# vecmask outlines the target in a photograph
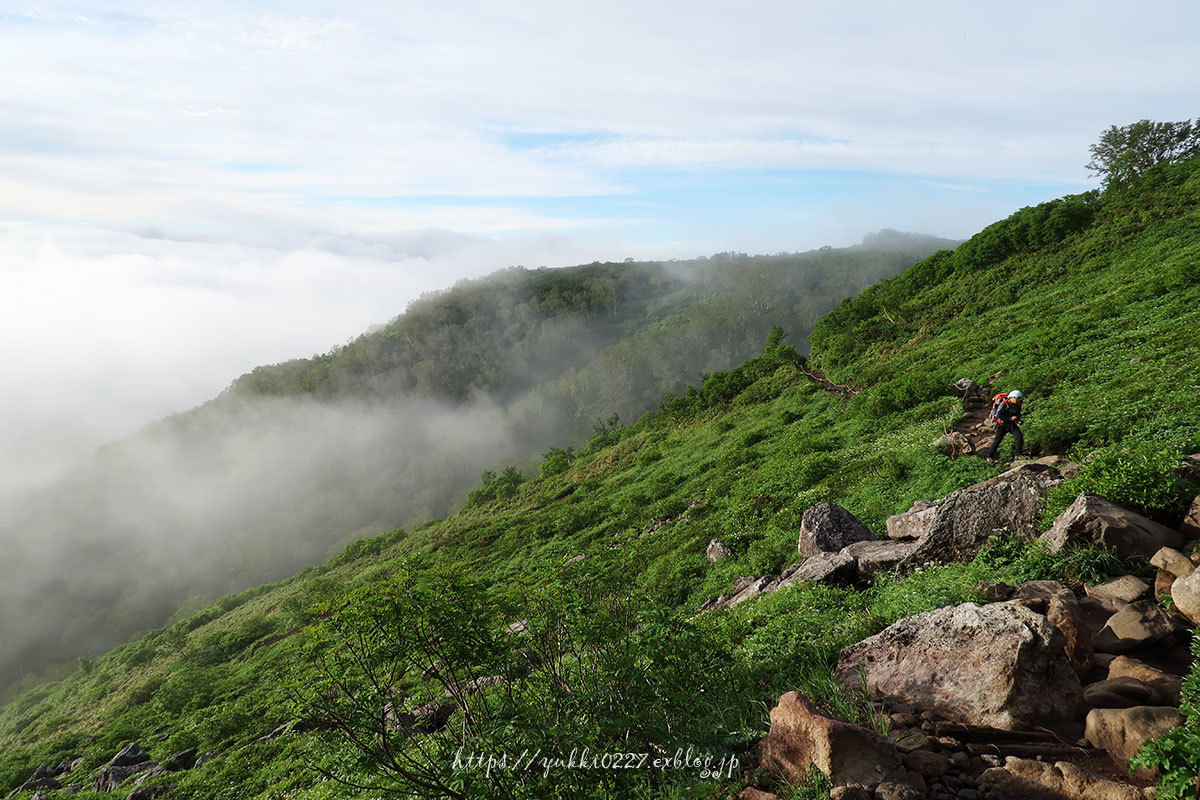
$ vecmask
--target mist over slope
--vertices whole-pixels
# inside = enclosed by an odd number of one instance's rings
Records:
[[[0,657],[0,684],[50,664],[93,653],[223,594],[284,577],[359,538],[445,516],[459,507],[483,468],[534,464],[542,450],[579,443],[613,414],[628,422],[704,374],[731,366],[758,351],[771,325],[783,324],[797,343],[834,304],[952,242],[888,231],[853,248],[753,257],[731,253],[686,262],[599,264],[556,270],[510,269],[424,297],[395,320],[323,355],[257,368],[207,404],[156,423],[128,440],[108,446],[62,481],[11,506],[0,529],[0,544],[9,556],[0,567],[0,625],[6,646]]]
[[[842,693],[831,669],[839,651],[898,619],[937,607],[984,599],[979,580],[1103,580],[1115,564],[1111,554],[1085,548],[1058,559],[1016,537],[998,539],[971,564],[954,563],[903,574],[881,573],[864,586],[797,584],[724,611],[696,613],[744,576],[772,576],[797,559],[797,532],[807,508],[833,499],[880,533],[888,516],[1008,469],[977,458],[950,459],[932,443],[963,413],[955,376],[1025,389],[1029,449],[1074,456],[1081,472],[1048,494],[1046,513],[1051,518],[1083,491],[1095,491],[1174,526],[1197,490],[1176,473],[1182,454],[1200,451],[1195,360],[1200,344],[1200,159],[1158,171],[1137,188],[1071,197],[1016,212],[949,253],[940,253],[838,305],[813,331],[807,366],[792,347],[780,344],[661,403],[633,424],[596,434],[579,454],[554,454],[503,492],[481,492],[447,519],[358,541],[333,558],[281,582],[244,591],[94,659],[84,659],[64,681],[39,686],[0,708],[0,791],[21,785],[38,765],[83,757],[69,781],[85,780],[126,742],[139,739],[156,758],[188,748],[224,754],[196,769],[152,778],[183,796],[319,799],[363,796],[302,765],[322,767],[354,783],[419,794],[396,770],[313,724],[269,740],[260,737],[286,721],[313,722],[306,710],[356,707],[348,730],[391,737],[383,703],[445,703],[445,685],[501,674],[525,676],[474,697],[504,710],[473,731],[456,718],[438,731],[412,726],[405,750],[442,780],[474,781],[465,797],[496,796],[492,775],[453,773],[456,748],[594,744],[685,741],[745,756],[763,733],[765,709],[787,690],[828,701],[838,714],[865,724],[873,712],[864,697]],[[672,788],[721,797],[741,790],[741,775],[700,781],[694,773],[629,770],[616,790],[583,769],[544,774],[526,796],[663,796]],[[589,672],[564,688],[554,661],[530,671],[527,643],[559,648],[566,635]],[[318,661],[321,648],[354,653],[395,673],[374,684]],[[864,388],[852,396],[829,391],[804,371],[813,365]],[[510,673],[477,644],[481,630],[508,648]],[[705,555],[713,537],[729,551],[713,564]],[[305,710],[294,703],[297,686],[313,701]]]

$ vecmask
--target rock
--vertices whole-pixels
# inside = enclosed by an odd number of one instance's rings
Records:
[[[1200,486],[1200,452],[1184,457],[1176,473],[1195,485]]]
[[[936,506],[930,506],[925,508],[906,512],[888,517],[886,521],[886,534],[889,539],[896,540],[917,540],[926,534],[936,518]]]
[[[787,692],[770,712],[770,728],[762,743],[762,765],[780,780],[786,782],[799,782],[812,764],[827,775],[835,785],[858,784],[869,787],[877,785],[885,775],[900,766],[900,759],[892,745],[875,732],[823,715],[810,703],[796,692]]]
[[[1158,690],[1165,699],[1165,704],[1177,706],[1180,702],[1181,686],[1181,678],[1158,669],[1136,659],[1126,656],[1115,656],[1109,664],[1107,676],[1110,679],[1122,677],[1133,677]]]
[[[891,781],[887,781],[879,784],[876,788],[874,795],[875,800],[920,800],[921,794],[907,784]]]
[[[1133,575],[1125,575],[1094,586],[1085,586],[1085,592],[1088,596],[1104,600],[1112,600],[1127,604],[1146,598],[1150,587]]]
[[[391,703],[385,704],[384,710],[387,726],[392,730],[401,730],[419,734],[433,733],[444,728],[457,707],[456,703],[447,701],[439,703],[432,702],[418,705],[406,710],[397,712],[392,707]],[[478,691],[484,681],[490,685],[498,685],[503,682],[502,678],[492,683],[491,679],[500,676],[489,676],[475,680],[469,686],[468,691]]]
[[[1188,540],[1200,539],[1200,496],[1197,496],[1193,501],[1181,525],[1180,531],[1183,537]]]
[[[772,591],[800,582],[821,583],[849,583],[856,575],[856,559],[844,551],[840,552],[824,552],[808,557],[793,571],[781,580],[777,586],[772,588]]]
[[[998,789],[1010,798],[1022,798],[1028,800],[1144,800],[1139,789],[1131,785],[1111,780],[1080,766],[1067,762],[1046,763],[1030,759],[1008,757],[1004,767],[995,767],[985,770],[980,777],[981,784]]]
[[[1165,595],[1169,596],[1176,576],[1159,568],[1156,572],[1153,594],[1154,598],[1160,598]]]
[[[1161,692],[1135,677],[1121,676],[1096,682],[1085,687],[1083,691],[1084,702],[1094,708],[1114,709],[1159,705],[1166,701]]]
[[[709,563],[715,564],[733,554],[721,539],[712,539],[709,544],[706,550],[706,557]]]
[[[958,431],[952,431],[937,438],[931,443],[938,451],[952,460],[964,455],[974,453],[976,449],[970,438]]]
[[[1003,582],[989,581],[981,581],[976,585],[983,597],[985,602],[997,602],[1008,600],[1016,591],[1015,587]]]
[[[1065,651],[1072,668],[1082,681],[1091,673],[1095,665],[1092,636],[1083,613],[1073,592],[1065,589],[1054,594],[1050,599],[1046,615],[1048,622],[1061,632],[1066,640]]]
[[[1171,547],[1162,547],[1149,559],[1152,565],[1175,576],[1176,578],[1186,576],[1195,570],[1195,565],[1181,552]]]
[[[901,563],[900,570],[907,571],[927,564],[971,560],[992,535],[1004,533],[1030,539],[1037,535],[1037,525],[1042,503],[1041,498],[1054,482],[1020,474],[1011,480],[957,490],[942,500],[933,512],[933,518],[911,554]]]
[[[93,781],[92,791],[101,792],[112,791],[119,787],[123,782],[134,775],[150,770],[158,766],[154,761],[144,761],[139,763],[117,766],[107,766],[98,773]]]
[[[137,742],[129,742],[108,762],[107,767],[119,767],[132,765],[150,761],[151,757]]]
[[[1187,575],[1175,579],[1172,583],[1170,590],[1171,599],[1175,609],[1193,623],[1200,623],[1200,571],[1195,571]]]
[[[171,771],[189,770],[195,765],[198,753],[196,747],[191,747],[171,755],[160,762],[164,769]]]
[[[265,743],[274,740],[287,733],[291,728],[292,722],[287,722],[276,727],[266,734],[253,740],[252,743]]]
[[[1064,636],[1044,618],[1021,606],[1004,603],[981,606],[971,603],[934,610],[903,619],[876,635],[841,651],[836,672],[845,683],[858,683],[860,669],[864,672],[865,688],[890,699],[913,704],[925,711],[953,721],[1012,730],[1034,725],[1048,727],[1074,717],[1081,701],[1081,685],[1064,652]]]
[[[1052,553],[1059,552],[1070,541],[1076,540],[1103,543],[1113,548],[1119,557],[1138,555],[1150,557],[1163,546],[1177,548],[1183,543],[1181,534],[1131,511],[1126,510],[1095,494],[1084,493],[1065,511],[1056,518],[1050,529],[1039,537],[1045,542]]]
[[[833,502],[827,502],[810,508],[804,512],[798,542],[798,552],[804,556],[812,556],[822,552],[836,552],[855,542],[876,539],[861,521],[850,512]]]
[[[770,577],[764,577],[756,579],[752,578],[750,583],[740,590],[735,591],[732,595],[726,602],[724,607],[732,607],[737,605],[759,595],[768,587],[774,583],[774,579]]]
[[[909,730],[900,735],[896,736],[893,742],[897,749],[902,753],[910,753],[919,750],[932,750],[936,744],[934,739],[922,731],[918,730]]]
[[[1035,461],[1022,464],[984,481],[973,485],[970,489],[981,489],[1007,483],[1013,483],[1023,479],[1027,479],[1057,485],[1061,482],[1061,476],[1057,469],[1040,461]]]
[[[903,763],[909,769],[929,779],[939,778],[950,769],[950,760],[945,756],[924,750],[915,750],[903,755]]]
[[[1128,761],[1148,739],[1160,737],[1168,730],[1182,723],[1182,718],[1177,709],[1170,707],[1149,707],[1144,706],[1122,709],[1093,709],[1086,718],[1085,737],[1092,746],[1105,750],[1119,767],[1128,768]]]
[[[136,789],[127,796],[126,800],[150,800],[150,799],[174,790],[176,787],[172,785],[170,786],[143,786]]]
[[[61,784],[53,775],[48,772],[43,773],[41,766],[31,776],[7,797],[12,797],[22,792],[44,789],[56,790],[61,788]]]
[[[849,785],[835,786],[830,792],[830,800],[872,800],[873,795],[871,791],[862,786],[854,784],[847,784]]]
[[[1045,614],[1052,596],[1059,593],[1069,591],[1065,585],[1057,581],[1038,580],[1027,582],[1018,587],[1014,593],[1012,600],[1031,609],[1040,614]]]
[[[167,771],[160,763],[152,768],[141,773],[135,781],[135,787],[141,787],[148,781],[161,775],[166,774]]]
[[[866,582],[873,579],[875,575],[892,570],[912,552],[917,543],[881,540],[865,540],[849,545],[840,552],[853,558],[856,565],[858,577]]]
[[[1139,647],[1156,643],[1171,635],[1175,630],[1175,625],[1168,614],[1153,601],[1147,600],[1131,604],[1112,616],[1094,639],[1093,644],[1096,651],[1119,654],[1128,652]]]
[[[773,793],[765,792],[753,787],[746,787],[738,796],[738,800],[780,800],[779,796]]]

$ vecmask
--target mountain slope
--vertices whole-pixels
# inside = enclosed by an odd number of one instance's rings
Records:
[[[0,654],[0,687],[47,664],[97,652],[165,621],[176,611],[193,612],[222,594],[282,578],[364,536],[446,515],[459,506],[482,470],[510,464],[532,465],[545,448],[580,442],[596,419],[634,418],[703,372],[726,368],[754,353],[771,325],[783,321],[798,341],[835,302],[909,266],[948,241],[893,233],[852,248],[756,257],[728,253],[688,262],[597,264],[565,269],[510,269],[421,299],[389,324],[322,355],[255,369],[210,403],[152,425],[138,435],[108,447],[69,477],[5,511],[0,536],[8,557],[0,565],[0,622],[6,646]]]
[[[489,477],[455,516],[355,543],[334,559],[278,584],[246,592],[83,665],[64,681],[23,695],[0,712],[0,788],[17,785],[39,764],[82,755],[78,776],[103,763],[125,740],[138,739],[158,757],[188,746],[228,754],[199,769],[155,780],[175,784],[178,797],[363,797],[302,767],[306,761],[351,781],[394,789],[417,786],[380,753],[370,759],[345,744],[327,714],[344,711],[349,730],[382,735],[417,758],[422,776],[468,796],[721,796],[740,785],[740,776],[664,770],[620,773],[563,770],[492,776],[453,768],[455,748],[559,748],[569,743],[638,752],[685,741],[709,752],[742,757],[761,732],[764,705],[797,688],[848,718],[866,721],[869,709],[834,683],[829,670],[836,651],[905,615],[978,597],[977,580],[1097,576],[1113,565],[1094,551],[1054,560],[1017,542],[999,542],[976,561],[882,579],[867,587],[796,586],[729,611],[696,616],[697,609],[741,577],[771,574],[794,559],[800,516],[811,505],[834,498],[879,532],[885,516],[1001,471],[977,458],[948,459],[931,444],[963,411],[949,380],[965,376],[1021,388],[1029,397],[1028,443],[1047,452],[1101,449],[1050,501],[1049,514],[1085,488],[1176,523],[1184,490],[1172,473],[1181,453],[1200,449],[1196,363],[1200,325],[1200,159],[1155,170],[1131,190],[1062,201],[1017,213],[949,253],[938,254],[836,308],[813,331],[810,359],[833,379],[866,387],[849,400],[808,379],[796,351],[772,339],[764,353],[668,400],[630,426],[599,431],[582,453],[551,452],[534,478],[515,471]],[[505,674],[529,644],[565,646],[493,691],[459,692],[462,703],[497,703],[432,734],[387,723],[383,698],[411,710],[439,701],[442,688]],[[298,718],[334,726],[253,743],[281,722]],[[704,557],[710,539],[722,538],[731,555],[714,565]],[[386,681],[366,680],[378,668],[393,670]],[[438,677],[460,669],[462,681]],[[341,656],[362,652],[357,666]]]

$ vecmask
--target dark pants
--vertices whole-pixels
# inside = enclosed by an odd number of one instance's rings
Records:
[[[1023,448],[1023,435],[1017,423],[1009,421],[998,423],[995,435],[987,454],[987,458],[996,458],[1001,443],[1003,439],[1007,434],[1011,433],[1014,439],[1014,457],[1021,457]]]

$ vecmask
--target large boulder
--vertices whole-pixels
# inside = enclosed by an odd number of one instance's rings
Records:
[[[1200,569],[1178,578],[1171,583],[1170,592],[1173,605],[1179,612],[1192,622],[1200,624]]]
[[[1163,671],[1141,661],[1127,656],[1115,656],[1108,666],[1108,678],[1133,677],[1157,689],[1165,699],[1164,704],[1177,706],[1181,699],[1181,678]]]
[[[1148,585],[1133,575],[1124,575],[1096,585],[1085,586],[1085,591],[1088,596],[1102,600],[1111,600],[1123,605],[1147,598],[1150,589]]]
[[[1096,494],[1086,493],[1079,495],[1070,507],[1056,518],[1050,529],[1040,536],[1052,553],[1060,552],[1071,540],[1101,543],[1110,546],[1121,558],[1139,555],[1149,558],[1163,547],[1178,548],[1182,543],[1182,534],[1117,505]]]
[[[111,767],[119,767],[132,765],[150,761],[152,757],[136,742],[129,742],[110,760],[106,766]]]
[[[903,571],[929,564],[971,560],[992,535],[1005,534],[1031,539],[1037,535],[1037,525],[1044,493],[1061,481],[1035,473],[1022,472],[1002,475],[981,484],[952,492],[931,511],[931,520],[923,522],[924,530],[914,550],[899,566]]]
[[[804,512],[798,541],[798,550],[801,555],[808,557],[823,552],[836,552],[853,543],[876,538],[860,520],[850,512],[833,502],[826,502],[808,509]]]
[[[1160,737],[1170,729],[1182,723],[1182,717],[1177,709],[1163,706],[1157,707],[1142,706],[1129,708],[1097,708],[1089,712],[1086,720],[1085,737],[1092,746],[1106,751],[1117,765],[1127,769],[1131,758],[1147,740]]]
[[[844,551],[838,552],[824,552],[808,557],[800,564],[784,571],[777,585],[770,589],[774,591],[796,583],[810,582],[808,583],[829,582],[843,583],[852,581],[856,573],[856,562],[854,557]]]
[[[804,697],[795,692],[787,692],[770,712],[770,727],[761,747],[761,764],[780,780],[786,783],[799,782],[812,764],[828,776],[835,785],[856,784],[872,787],[878,785],[890,773],[901,765],[900,758],[893,745],[877,733],[824,715]]]
[[[1009,756],[1004,767],[995,767],[985,770],[980,777],[980,784],[998,790],[1008,797],[1029,800],[1145,800],[1142,793],[1136,786],[1115,781],[1070,762],[1049,763]]]
[[[1074,718],[1081,702],[1081,685],[1064,651],[1065,640],[1061,632],[1041,616],[1018,604],[1000,603],[983,606],[969,603],[927,612],[901,620],[878,634],[841,651],[836,673],[846,683],[865,681],[865,688],[896,702],[912,705],[952,721],[1011,730],[1051,725]]]
[[[1093,647],[1098,652],[1120,654],[1149,645],[1153,645],[1165,639],[1176,631],[1178,627],[1167,612],[1160,607],[1152,600],[1143,600],[1126,606],[1110,617],[1106,624],[1094,638]]]
[[[134,775],[151,770],[158,766],[156,762],[146,761],[138,763],[118,766],[108,766],[102,769],[93,780],[92,790],[96,792],[106,792],[115,790],[126,780]]]

